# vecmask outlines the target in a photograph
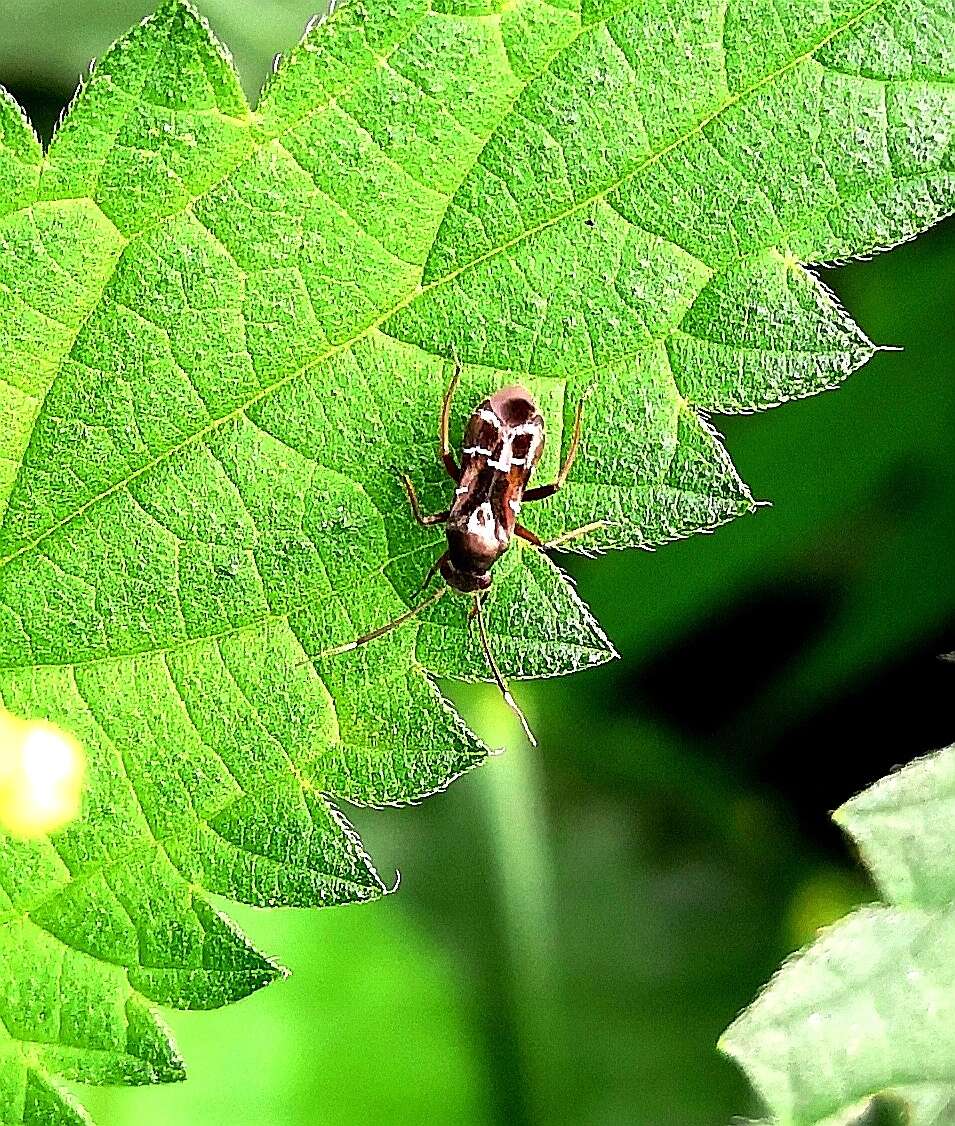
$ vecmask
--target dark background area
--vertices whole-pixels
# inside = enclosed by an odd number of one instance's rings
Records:
[[[517,686],[542,743],[531,752],[491,689],[447,687],[487,741],[515,748],[415,810],[351,813],[385,874],[402,869],[401,893],[378,905],[317,913],[234,911],[259,945],[293,967],[293,978],[219,1014],[168,1014],[190,1064],[189,1083],[165,1090],[98,1092],[88,1097],[104,1126],[153,1123],[214,1126],[439,1122],[464,1126],[719,1124],[756,1109],[740,1075],[715,1049],[717,1037],[788,953],[873,891],[827,816],[838,804],[894,766],[955,739],[954,668],[939,657],[955,647],[955,394],[955,225],[949,223],[887,255],[822,274],[873,340],[905,350],[880,353],[841,390],[756,416],[716,419],[742,476],[770,506],[725,528],[651,553],[628,552],[590,561],[563,557],[622,660],[573,679]],[[85,63],[150,5],[86,3],[13,5],[0,28],[0,76],[47,138]],[[292,0],[251,5],[217,0],[204,10],[235,53],[251,94],[275,51],[293,41],[311,12]]]

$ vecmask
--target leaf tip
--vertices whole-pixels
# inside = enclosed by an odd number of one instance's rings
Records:
[[[35,160],[38,164],[41,159],[41,142],[34,126],[26,111],[13,94],[2,85],[0,85],[0,117],[6,111],[13,115],[13,120],[29,134],[30,139],[35,147]]]
[[[201,23],[205,23],[204,19],[190,0],[160,0],[152,14],[145,17],[143,23],[159,18],[167,18],[181,13],[191,19]]]
[[[168,1025],[155,1008],[143,997],[133,994],[127,1001],[125,1009],[127,1022],[127,1051],[147,1065],[150,1082],[158,1084],[181,1082],[186,1079],[186,1065],[183,1057]]]
[[[232,54],[228,48],[216,34],[208,20],[190,0],[161,0],[153,12],[140,21],[143,28],[160,30],[166,28],[191,31],[208,45],[228,69],[237,82],[236,70]]]
[[[271,974],[265,984],[270,984],[275,981],[287,980],[291,975],[291,969],[273,958],[266,958],[269,968],[266,972]]]

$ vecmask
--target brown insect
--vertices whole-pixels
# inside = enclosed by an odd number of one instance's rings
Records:
[[[518,717],[531,744],[537,743],[491,653],[482,610],[483,597],[493,581],[492,566],[509,548],[514,535],[545,551],[569,539],[606,526],[605,520],[587,524],[546,544],[517,520],[523,502],[541,500],[556,494],[565,482],[574,463],[580,444],[583,400],[578,404],[570,447],[556,479],[548,485],[526,488],[542,453],[545,439],[545,421],[529,391],[518,385],[504,387],[480,403],[470,417],[465,430],[460,467],[450,447],[449,428],[452,401],[462,371],[458,363],[444,397],[440,420],[440,452],[445,468],[456,485],[454,500],[449,509],[433,514],[423,514],[411,478],[401,475],[416,520],[421,526],[445,525],[448,547],[431,567],[419,589],[425,590],[439,571],[446,584],[424,601],[383,626],[348,643],[326,651],[323,657],[348,651],[381,637],[435,604],[450,588],[474,598],[469,620],[477,619],[482,646],[491,672],[505,700]]]

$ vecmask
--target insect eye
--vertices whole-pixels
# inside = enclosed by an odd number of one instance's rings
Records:
[[[529,452],[531,443],[531,436],[528,434],[519,434],[513,439],[512,448],[513,456],[517,458],[526,458]]]

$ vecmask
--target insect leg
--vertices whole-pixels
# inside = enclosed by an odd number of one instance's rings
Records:
[[[515,535],[544,551],[558,547],[568,541],[596,530],[611,526],[612,521],[598,520],[564,533],[548,542],[542,540],[534,533],[520,524],[515,525]]]
[[[515,525],[514,532],[517,537],[526,541],[541,549],[547,546],[537,535],[519,523]]]
[[[436,592],[414,607],[403,613],[385,625],[365,634],[350,642],[330,648],[310,658],[302,664],[309,663],[319,659],[337,655],[356,649],[387,634],[423,612],[437,602],[448,590],[448,586],[442,586]]]
[[[451,381],[446,391],[442,406],[439,435],[440,439],[442,460],[449,475],[457,484],[460,480],[461,471],[451,450],[449,432],[451,407],[455,391],[461,375],[461,365],[455,358],[455,365]]]
[[[421,594],[429,585],[441,566],[446,560],[448,556],[446,552],[436,559],[429,569],[424,579],[415,592],[415,596]]]
[[[594,531],[612,526],[613,522],[606,520],[600,520],[588,523],[577,528],[561,534],[554,539],[544,544],[545,549],[550,550],[560,546],[572,539],[580,537]]]
[[[474,602],[468,612],[466,624],[466,631],[469,640],[471,636],[474,622],[477,615],[477,598]]]
[[[448,510],[433,514],[424,514],[420,506],[417,495],[410,477],[406,474],[401,474],[402,481],[416,520],[422,526],[429,526],[445,522],[449,514]]]
[[[544,499],[557,493],[563,486],[572,468],[578,452],[581,435],[583,410],[586,393],[578,402],[571,442],[567,455],[555,481],[551,484],[527,490],[523,495],[523,501],[532,501]]]
[[[483,650],[494,679],[502,695],[505,702],[517,717],[521,724],[528,742],[534,747],[538,745],[535,737],[524,714],[514,699],[506,682],[491,652],[483,616],[481,595],[476,595],[473,614],[477,621]]]

